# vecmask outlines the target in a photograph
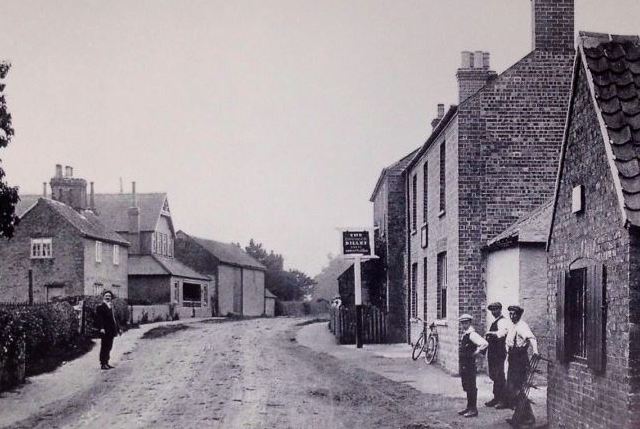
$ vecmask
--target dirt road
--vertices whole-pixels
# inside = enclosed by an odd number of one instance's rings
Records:
[[[424,412],[436,413],[448,406],[441,397],[422,394],[412,388],[353,367],[327,355],[315,353],[295,342],[296,324],[301,320],[287,319],[256,319],[252,320],[218,323],[194,323],[174,332],[148,339],[141,339],[137,347],[122,360],[116,369],[102,372],[98,381],[87,391],[78,392],[69,400],[53,404],[34,416],[13,427],[64,428],[286,428],[449,428]]]

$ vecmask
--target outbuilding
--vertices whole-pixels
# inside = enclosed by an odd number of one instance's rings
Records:
[[[548,245],[548,301],[553,340],[546,351],[550,357],[547,404],[550,428],[640,428],[640,269],[640,104],[640,38],[636,36],[614,36],[606,34],[580,33],[573,75],[572,90],[561,154]]]

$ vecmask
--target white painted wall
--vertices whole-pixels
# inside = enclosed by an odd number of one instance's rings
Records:
[[[519,294],[520,284],[520,250],[516,247],[491,251],[487,257],[487,270],[486,274],[487,284],[487,303],[496,302],[501,302],[503,306],[503,314],[508,318],[507,306],[511,305],[520,304],[520,298]],[[493,317],[487,317],[487,330],[493,320]]]

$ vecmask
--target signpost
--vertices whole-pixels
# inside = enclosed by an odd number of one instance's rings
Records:
[[[341,248],[343,259],[354,259],[354,297],[356,312],[356,347],[361,349],[363,345],[362,338],[362,293],[361,264],[363,260],[377,259],[374,252],[373,230],[365,228],[347,228],[345,229],[340,229],[341,233]]]

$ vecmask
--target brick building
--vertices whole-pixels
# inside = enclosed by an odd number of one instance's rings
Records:
[[[213,303],[215,314],[224,316],[230,313],[248,316],[259,316],[267,313],[267,301],[268,291],[265,287],[265,267],[236,245],[200,238],[178,231],[176,242],[176,257],[185,264],[195,270],[205,273],[213,279],[214,298]],[[276,305],[272,297],[268,303]]]
[[[380,243],[375,253],[380,256],[381,270],[374,271],[381,273],[383,278],[379,279],[382,290],[383,302],[380,308],[387,314],[387,342],[407,342],[407,326],[406,311],[407,299],[404,284],[405,272],[406,220],[406,202],[405,187],[402,174],[408,164],[417,151],[416,150],[395,163],[383,169],[378,179],[370,199],[373,204],[373,222],[376,234],[376,241]],[[372,281],[366,277],[366,271],[362,271],[365,281]]]
[[[179,316],[211,316],[209,286],[210,278],[191,269],[174,258],[174,248],[175,232],[166,193],[137,193],[133,182],[131,193],[106,194],[95,194],[92,181],[88,193],[85,179],[73,177],[73,169],[67,166],[63,175],[61,165],[56,165],[56,173],[50,181],[51,195],[54,200],[63,202],[79,212],[89,211],[107,230],[113,232],[130,245],[126,257],[125,269],[127,270],[128,298],[133,302],[153,304],[163,304],[176,303]],[[39,197],[35,195],[21,195],[21,200],[15,211],[20,214],[27,210]],[[88,292],[92,294],[99,293],[96,289]],[[101,245],[105,249],[111,246]],[[44,188],[46,193],[46,182]]]
[[[571,98],[557,181],[552,222],[548,242],[548,300],[552,341],[548,345],[547,354],[554,360],[549,364],[548,411],[550,427],[575,428],[640,428],[640,169],[638,146],[640,140],[640,38],[588,33],[580,33],[576,57]]]
[[[22,219],[11,240],[1,239],[0,244],[0,301],[25,302],[29,300],[29,271],[32,276],[32,297],[35,302],[44,302],[56,297],[99,294],[105,289],[112,290],[117,297],[128,298],[128,241],[105,225],[96,215],[78,200],[61,202],[40,196],[27,207],[24,200],[16,212]],[[70,179],[77,184],[81,184],[82,179]]]
[[[449,371],[458,372],[459,314],[468,313],[474,316],[476,327],[485,324],[486,291],[482,249],[486,243],[524,216],[551,198],[570,87],[573,52],[574,0],[533,0],[532,5],[533,21],[533,51],[499,75],[490,70],[489,54],[485,52],[462,52],[462,65],[457,72],[459,87],[459,105],[450,107],[442,119],[437,120],[433,132],[405,170],[405,181],[407,196],[407,260],[408,318],[418,315],[439,325],[440,342],[439,361]],[[414,323],[409,326],[409,342],[416,338],[422,327]]]

